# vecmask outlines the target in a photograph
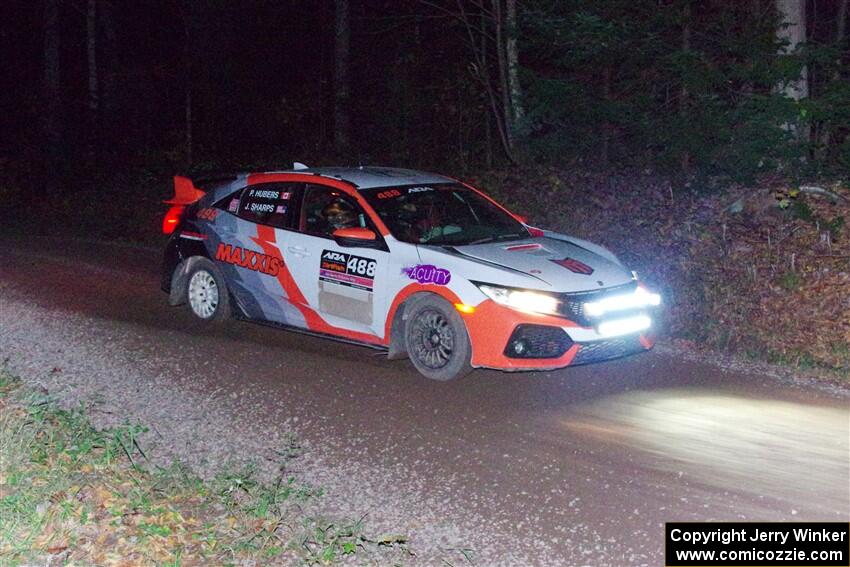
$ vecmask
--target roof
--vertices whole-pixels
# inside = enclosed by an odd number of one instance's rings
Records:
[[[343,180],[354,184],[360,189],[366,189],[378,187],[389,187],[403,185],[411,185],[441,183],[451,183],[456,181],[448,177],[431,173],[408,169],[384,167],[360,166],[362,167],[323,167],[292,170],[297,173],[309,173]]]

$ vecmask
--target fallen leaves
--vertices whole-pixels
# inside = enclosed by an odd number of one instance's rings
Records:
[[[2,394],[0,409],[0,449],[18,451],[10,460],[4,452],[0,506],[0,554],[14,562],[51,563],[132,567],[144,565],[277,564],[335,562],[341,557],[372,546],[370,553],[406,553],[403,536],[384,536],[372,541],[359,533],[359,523],[338,524],[307,516],[304,507],[321,492],[288,476],[268,484],[256,480],[254,467],[224,472],[210,484],[191,477],[180,466],[167,470],[146,470],[138,466],[117,445],[129,432],[92,429],[82,409],[68,412],[43,403],[35,406],[19,401],[12,403]]]

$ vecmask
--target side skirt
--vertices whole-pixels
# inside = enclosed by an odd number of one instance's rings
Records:
[[[250,318],[244,315],[244,311],[240,308],[241,313],[232,317],[235,319],[241,321],[258,324],[264,326],[271,327],[276,329],[319,338],[332,340],[338,342],[359,346],[382,352],[387,352],[388,348],[382,345],[355,340],[336,336],[331,334],[312,331],[298,327],[267,320]]]

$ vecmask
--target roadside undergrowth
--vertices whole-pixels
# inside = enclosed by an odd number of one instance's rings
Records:
[[[411,554],[404,537],[396,535],[368,536],[359,520],[333,520],[315,516],[305,511],[323,492],[296,479],[285,471],[285,463],[298,445],[284,448],[279,476],[271,483],[258,480],[254,467],[226,468],[211,481],[203,481],[179,464],[166,469],[150,465],[138,438],[146,429],[136,423],[99,431],[92,426],[83,408],[68,410],[60,408],[47,396],[29,389],[0,367],[0,565],[48,564],[55,565],[158,565],[331,564],[353,562],[360,564],[399,564]]]
[[[682,347],[733,352],[748,358],[817,371],[825,378],[846,382],[850,375],[850,185],[844,180],[823,180],[806,184],[768,176],[749,186],[704,178],[673,180],[642,171],[597,174],[551,168],[489,175],[475,181],[489,188],[517,211],[528,215],[533,224],[567,232],[608,246],[665,298],[659,331]]]

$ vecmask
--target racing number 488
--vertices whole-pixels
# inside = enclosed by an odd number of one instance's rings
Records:
[[[351,257],[348,262],[347,271],[358,275],[365,275],[370,277],[374,276],[376,265],[376,261],[355,257]]]

